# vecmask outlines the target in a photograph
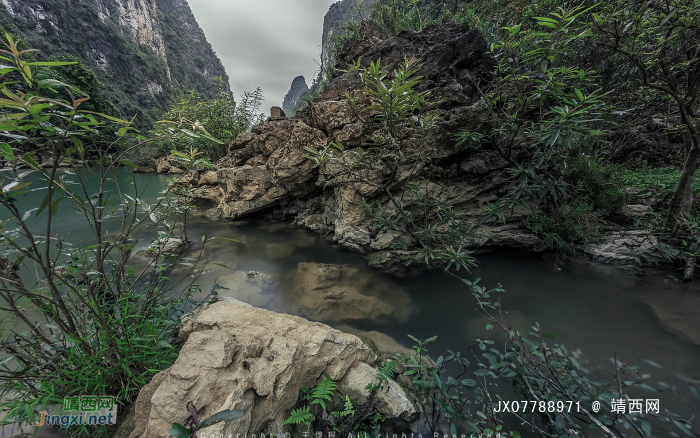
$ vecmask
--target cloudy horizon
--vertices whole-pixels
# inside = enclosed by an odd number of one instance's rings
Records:
[[[335,0],[257,0],[253,2],[240,0],[187,0],[197,20],[228,73],[232,90],[237,100],[244,91],[253,91],[257,86],[262,89],[265,96],[263,107],[267,112],[271,106],[281,106],[283,98],[295,77],[304,76],[309,87],[318,69],[324,16]]]

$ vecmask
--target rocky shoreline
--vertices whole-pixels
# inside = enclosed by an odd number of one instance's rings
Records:
[[[493,150],[460,150],[454,146],[454,134],[461,129],[474,129],[482,123],[485,110],[476,85],[487,76],[492,64],[481,32],[464,25],[427,26],[423,32],[405,31],[390,39],[375,22],[364,21],[360,39],[351,39],[340,52],[336,76],[308,106],[293,118],[287,118],[280,108],[272,108],[272,116],[236,138],[229,147],[229,154],[209,170],[196,171],[182,180],[194,187],[200,204],[212,207],[205,215],[210,219],[234,220],[262,218],[292,223],[333,239],[341,246],[366,254],[371,266],[390,271],[401,269],[408,260],[415,259],[420,248],[401,245],[408,239],[400,231],[381,229],[367,217],[363,206],[373,202],[381,212],[392,208],[386,194],[360,182],[329,182],[307,156],[309,148],[320,149],[330,143],[340,143],[347,149],[366,147],[374,114],[355,110],[348,97],[360,86],[346,70],[353,60],[360,58],[363,66],[379,61],[391,71],[408,57],[420,64],[421,88],[431,90],[431,97],[440,103],[435,110],[435,128],[421,147],[428,164],[420,170],[427,182],[426,194],[453,208],[466,223],[478,224],[472,239],[461,242],[463,247],[473,250],[501,248],[540,252],[546,249],[541,239],[527,229],[527,218],[537,212],[537,208],[517,208],[509,213],[505,224],[484,221],[484,208],[502,197],[512,183],[507,172],[508,163]],[[636,200],[631,193],[625,206],[606,221],[598,242],[578,248],[578,254],[596,262],[626,265],[652,251],[660,245],[649,233],[635,230],[631,225],[636,217],[652,210],[648,199]],[[149,169],[137,169],[138,172],[183,173],[174,157],[162,157]],[[407,198],[405,208],[413,208],[419,201]],[[400,174],[396,178],[396,188],[407,178]]]

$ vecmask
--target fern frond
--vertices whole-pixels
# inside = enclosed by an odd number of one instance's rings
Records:
[[[325,412],[326,406],[325,401],[331,401],[331,398],[337,386],[337,384],[331,380],[330,376],[326,373],[326,379],[319,383],[314,389],[312,393],[312,400],[311,404],[320,404],[323,408]]]
[[[344,409],[340,414],[341,417],[343,417],[356,414],[355,413],[354,406],[350,400],[348,395],[346,395],[346,400],[344,405]]]
[[[314,420],[315,416],[309,412],[309,407],[305,406],[291,411],[290,416],[283,424],[308,425]]]
[[[390,361],[386,362],[378,369],[376,377],[379,382],[384,383],[388,383],[388,380],[393,380],[396,372],[397,361]]]
[[[379,390],[381,386],[381,382],[379,383],[368,383],[365,387],[364,389],[370,393],[375,392]]]

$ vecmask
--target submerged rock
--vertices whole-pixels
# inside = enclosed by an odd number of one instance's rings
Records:
[[[229,297],[251,305],[257,307],[267,307],[274,297],[269,293],[269,288],[274,281],[270,275],[255,271],[249,271],[247,272],[239,271],[232,274],[218,278],[217,283],[223,288],[217,291],[218,295],[222,297]]]
[[[131,438],[165,438],[170,436],[168,431],[174,422],[183,423],[190,417],[185,404],[190,400],[197,407],[201,418],[206,418],[224,409],[240,409],[246,413],[241,419],[212,426],[206,430],[206,434],[230,436],[278,432],[286,429],[283,423],[296,403],[301,388],[314,386],[328,374],[346,394],[363,394],[364,386],[376,372],[377,357],[358,337],[301,318],[226,302],[217,302],[186,318],[180,328],[180,334],[185,343],[175,364],[157,375],[141,392],[136,402],[135,425]],[[399,385],[392,385],[378,397],[378,408],[386,417],[410,421],[419,415],[409,397]]]
[[[371,321],[388,323],[395,321],[405,321],[411,310],[410,298],[407,293],[401,290],[395,285],[379,281],[375,276],[368,275],[351,266],[313,263],[299,263],[292,277],[291,296],[293,313],[310,319],[334,324],[345,321]]]
[[[159,255],[164,256],[178,257],[184,253],[189,244],[187,241],[176,238],[168,238],[153,243],[144,249],[137,251],[137,254],[143,256],[155,256]]]
[[[361,330],[345,324],[342,324],[334,327],[345,332],[356,335],[371,341],[379,352],[391,354],[398,353],[411,354],[415,351],[402,345],[394,338],[384,333],[374,330],[369,331]]]
[[[265,246],[265,251],[266,255],[269,260],[274,260],[283,259],[288,257],[294,253],[294,246],[288,243],[270,243]]]
[[[134,167],[133,173],[138,173],[145,174],[152,173],[156,173],[156,169],[152,167],[144,166],[139,166],[135,168]]]

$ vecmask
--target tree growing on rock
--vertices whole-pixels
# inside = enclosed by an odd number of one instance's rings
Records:
[[[641,85],[648,87],[661,93],[673,104],[673,115],[677,115],[683,131],[685,156],[680,177],[671,199],[664,227],[673,235],[677,235],[691,211],[693,202],[692,181],[700,165],[700,2],[691,0],[650,1],[634,0],[614,0],[602,3],[595,11],[589,23],[590,29],[597,35],[596,44],[608,53],[617,54],[624,64],[618,68],[625,68],[634,74]]]

